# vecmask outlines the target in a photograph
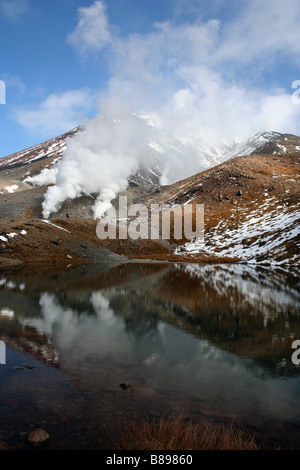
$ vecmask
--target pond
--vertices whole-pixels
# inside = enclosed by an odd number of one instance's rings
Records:
[[[105,263],[81,266],[63,266],[31,265],[0,271],[0,339],[5,343],[6,363],[0,365],[0,438],[9,449],[28,449],[26,438],[32,429],[43,428],[50,434],[46,449],[113,449],[121,435],[131,422],[147,418],[151,420],[162,416],[187,418],[196,422],[204,418],[213,422],[233,424],[253,432],[265,448],[300,449],[300,412],[299,408],[300,366],[292,361],[292,342],[300,338],[300,284],[298,271],[242,265],[208,265],[148,262],[118,264]],[[121,384],[131,385],[122,389]]]

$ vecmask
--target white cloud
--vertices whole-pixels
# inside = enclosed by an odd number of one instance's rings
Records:
[[[0,77],[4,80],[7,87],[12,87],[16,89],[20,94],[24,94],[26,90],[26,86],[22,81],[20,77],[11,75],[9,74],[4,74]]]
[[[78,9],[79,15],[79,21],[75,29],[68,37],[67,42],[73,46],[78,53],[82,56],[91,52],[98,52],[111,41],[111,33],[107,18],[105,5],[100,1],[96,1],[89,7],[82,7]]]
[[[20,19],[29,12],[29,6],[27,0],[1,0],[0,3],[0,15],[1,15],[5,18],[11,21],[15,21]]]
[[[88,89],[81,89],[77,90],[69,91],[59,94],[52,94],[37,108],[18,108],[13,115],[17,122],[30,131],[35,132],[46,138],[69,130],[75,127],[86,119],[86,115],[93,109],[94,103],[94,94]]]
[[[279,89],[257,89],[251,82],[252,68],[264,70],[265,59],[264,54],[268,51],[270,60],[275,61],[279,51],[285,50],[287,54],[296,53],[299,43],[292,48],[293,39],[298,35],[297,14],[300,10],[300,4],[291,0],[291,13],[278,20],[284,31],[290,30],[288,37],[281,41],[281,33],[276,36],[276,28],[270,32],[272,37],[263,42],[262,35],[268,35],[262,25],[276,20],[284,7],[284,3],[279,0],[274,0],[274,20],[269,3],[261,0],[253,0],[253,2],[245,2],[246,7],[241,14],[226,25],[222,25],[217,19],[198,24],[176,24],[171,21],[156,25],[156,29],[150,34],[133,34],[126,38],[114,38],[110,62],[111,72],[109,87],[111,94],[119,93],[127,96],[132,105],[139,107],[138,111],[149,114],[155,114],[166,134],[185,143],[192,143],[198,146],[208,140],[220,145],[223,140],[231,141],[237,138],[248,137],[261,130],[272,130],[297,133],[299,128],[300,109],[293,104],[290,91]],[[256,44],[255,34],[261,29],[259,45]],[[228,71],[232,71],[229,81],[225,78]]]
[[[219,32],[219,21],[211,20],[206,23],[200,24],[185,24],[175,25],[168,21],[164,23],[157,23],[153,32],[148,34],[132,34],[125,38],[115,37],[112,43],[111,53],[109,57],[109,64],[111,68],[111,82],[119,80],[129,82],[138,90],[142,85],[155,90],[156,95],[162,90],[158,87],[163,84],[165,96],[172,85],[177,87],[177,82],[180,78],[179,74],[181,67],[188,64],[199,65],[209,63],[212,54],[214,53]],[[159,94],[159,99],[163,97]]]
[[[232,21],[224,25],[222,39],[222,43],[217,51],[216,59],[238,61],[243,63],[260,60],[273,61],[277,59],[278,53],[282,52],[287,57],[299,60],[297,57],[300,51],[299,31],[300,15],[300,5],[299,0],[289,0],[288,2],[281,0],[274,0],[270,1],[260,0],[253,0],[245,2],[245,8],[241,10],[237,17],[233,17]]]

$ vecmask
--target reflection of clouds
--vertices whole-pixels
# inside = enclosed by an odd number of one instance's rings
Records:
[[[160,356],[156,353],[152,353],[144,359],[143,364],[147,366],[151,366],[155,364],[159,361]]]
[[[172,324],[173,314],[175,319],[180,318],[180,312],[187,313],[184,309],[179,311],[176,305],[166,303],[158,288],[161,277],[148,285],[145,279],[138,279],[128,287],[119,288],[115,286],[103,290],[89,291],[83,295],[67,293],[66,295],[42,293],[39,299],[40,311],[38,316],[22,317],[23,326],[30,325],[42,334],[46,334],[56,349],[61,364],[64,369],[85,375],[91,381],[97,380],[97,370],[100,370],[100,380],[102,380],[102,370],[112,375],[112,381],[119,380],[120,370],[126,371],[129,383],[137,382],[154,389],[163,390],[171,397],[173,392],[208,397],[212,404],[230,413],[276,412],[276,416],[293,417],[298,389],[294,391],[290,381],[270,380],[268,373],[268,364],[260,363],[252,359],[228,352],[210,341],[193,335],[192,322],[190,330],[185,331]],[[222,293],[231,286],[238,293],[242,283],[245,293],[247,286],[259,284],[254,275],[256,271],[250,271],[251,277],[244,276],[248,271],[240,267],[235,268],[208,267],[196,269],[192,266],[192,279],[197,278],[199,286],[205,288],[215,282]],[[285,361],[283,356],[277,367],[282,368],[277,372],[284,376]],[[264,285],[269,285],[272,292],[271,279],[263,278]],[[174,264],[166,273],[166,280],[174,271]],[[183,278],[188,277],[182,271],[183,267],[177,266]],[[218,289],[213,294],[214,286],[209,293],[218,296]],[[242,302],[245,296],[241,295],[237,302]],[[178,275],[178,290],[182,278]],[[160,311],[164,314],[168,309],[167,316],[160,316]],[[290,400],[283,403],[283,396]],[[226,325],[221,324],[220,328],[226,329]],[[282,286],[283,290],[288,291],[288,287]],[[151,294],[145,296],[146,291]]]
[[[95,292],[87,284],[85,289],[76,289],[76,284],[65,291],[62,283],[56,293],[41,293],[38,298],[40,303],[32,302],[29,282],[22,293],[9,289],[6,293],[9,300],[2,306],[16,310],[14,320],[9,324],[20,322],[23,327],[30,326],[43,335],[47,335],[50,344],[57,353],[62,370],[74,373],[93,385],[117,385],[123,380],[137,387],[148,387],[164,393],[167,399],[176,403],[176,397],[192,397],[196,408],[196,400],[206,398],[203,407],[237,416],[274,414],[276,418],[290,419],[296,415],[299,386],[299,377],[288,378],[290,359],[283,355],[264,361],[264,342],[271,334],[279,336],[276,341],[281,342],[284,328],[298,324],[294,314],[298,306],[294,300],[297,287],[284,282],[285,277],[271,271],[261,271],[243,266],[215,266],[177,265],[171,264],[164,271],[141,277],[138,270],[134,276],[131,270],[124,272],[124,279],[130,278],[130,282],[119,287],[119,277],[107,287],[101,289],[101,282],[97,283]],[[262,319],[250,319],[250,337],[245,335],[245,340],[251,347],[250,353],[262,355],[262,362],[247,356],[247,346],[243,357],[239,347],[236,354],[226,350],[230,324],[226,326],[226,317],[217,322],[213,311],[209,316],[208,307],[221,299],[217,306],[217,312],[222,309],[222,300],[231,295],[237,312],[242,314],[244,302],[257,302],[257,311],[275,315],[279,311],[285,312],[286,305],[291,306],[286,312],[290,317],[278,315],[278,325],[268,331],[264,329],[264,336],[260,338]],[[186,307],[192,294],[199,297],[199,320],[193,322]],[[23,299],[30,316],[20,313],[22,306],[19,299]],[[210,296],[203,307],[201,294]],[[240,343],[243,347],[242,337],[238,336]],[[292,336],[291,327],[287,333]],[[35,341],[36,335],[29,339]],[[254,338],[252,351],[252,333]]]
[[[190,393],[201,396],[209,397],[213,406],[220,407],[224,413],[240,413],[245,414],[274,413],[281,418],[289,419],[294,417],[298,390],[292,391],[293,384],[286,381],[269,379],[265,369],[257,364],[252,359],[244,358],[221,349],[208,341],[194,337],[169,325],[162,324],[159,328],[161,342],[158,352],[160,359],[155,370],[156,374],[163,374],[165,382],[170,390],[179,390],[183,393]],[[284,402],[283,397],[289,397]]]
[[[130,349],[130,341],[124,333],[124,320],[115,316],[114,311],[109,307],[109,302],[101,292],[93,292],[90,297],[90,301],[96,315],[89,315],[80,308],[77,310],[74,308],[59,304],[59,298],[54,294],[44,293],[40,295],[40,305],[42,318],[27,317],[22,320],[23,325],[29,325],[35,328],[39,333],[48,335],[60,352],[64,350],[69,350],[71,355],[75,358],[80,355],[82,359],[86,356],[98,357],[118,353],[123,353]]]
[[[40,326],[44,329],[43,333],[52,334],[53,330],[55,324],[58,323],[60,327],[64,328],[67,324],[70,327],[76,320],[73,310],[69,308],[64,308],[60,306],[54,294],[43,293],[40,297],[40,302],[41,310],[43,317],[43,321]]]
[[[14,289],[16,288],[16,284],[15,283],[11,281],[7,281],[6,283],[6,287],[10,289]]]
[[[70,328],[71,330],[72,323],[77,322],[76,316],[71,308],[64,308],[60,306],[58,300],[54,294],[43,293],[40,296],[39,304],[41,309],[41,313],[42,317],[25,317],[21,320],[19,320],[23,327],[29,326],[36,329],[36,331],[42,335],[48,336],[51,342],[54,331],[55,332],[58,328],[64,331]]]
[[[0,311],[0,315],[1,317],[12,318],[14,317],[14,311],[12,309],[8,308],[2,308]]]
[[[105,298],[101,292],[93,292],[91,296],[91,303],[97,316],[103,320],[107,325],[107,326],[111,326],[115,325],[117,320],[114,314],[114,312],[109,306],[109,300]]]

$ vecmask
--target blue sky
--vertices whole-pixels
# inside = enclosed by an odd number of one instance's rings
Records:
[[[156,116],[163,126],[171,125],[171,132],[188,141],[193,139],[195,132],[204,128],[207,136],[220,132],[225,136],[250,135],[262,128],[300,134],[300,105],[293,97],[292,83],[300,78],[300,4],[298,0],[112,0],[0,0],[0,78],[6,85],[6,104],[0,104],[0,157],[31,146],[64,132],[96,115],[108,98],[119,97],[131,105],[132,111]]]

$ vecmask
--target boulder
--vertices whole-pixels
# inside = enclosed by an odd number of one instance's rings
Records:
[[[59,245],[59,237],[56,237],[50,240],[50,241],[52,244]]]
[[[37,429],[29,433],[27,439],[28,443],[35,447],[42,445],[45,442],[49,439],[49,434],[45,431],[42,429]]]
[[[120,384],[119,384],[122,389],[127,390],[131,387],[131,384],[126,383],[122,383]]]

